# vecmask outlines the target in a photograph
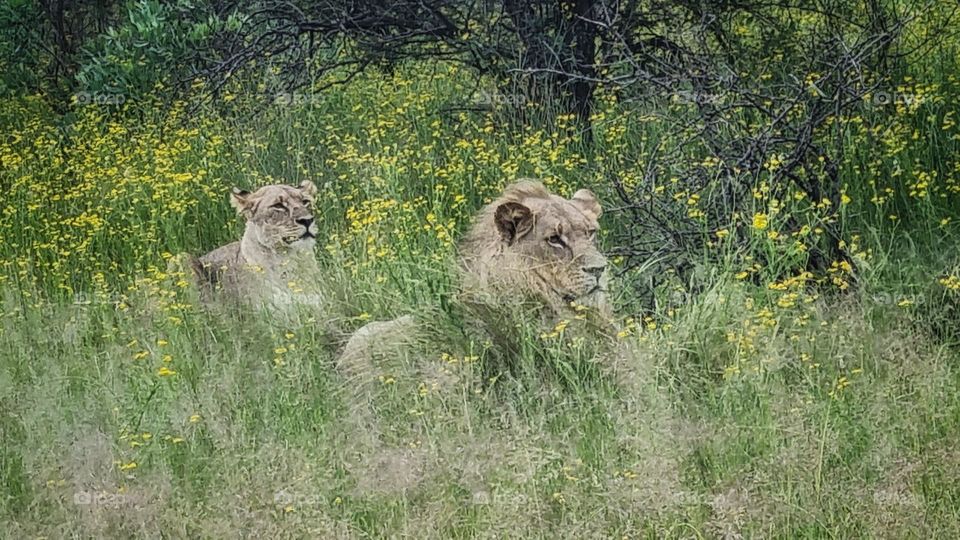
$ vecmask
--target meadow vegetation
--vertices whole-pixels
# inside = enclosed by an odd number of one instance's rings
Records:
[[[7,92],[0,104],[0,537],[231,537],[239,531],[257,537],[810,537],[960,537],[960,320],[956,311],[960,290],[960,128],[956,124],[958,39],[951,35],[894,74],[875,74],[893,103],[866,97],[857,112],[827,123],[842,139],[840,197],[813,201],[801,190],[780,191],[762,182],[751,192],[751,210],[720,224],[707,221],[707,194],[691,192],[677,177],[644,178],[634,166],[656,147],[681,144],[666,122],[698,104],[677,100],[642,106],[597,89],[591,142],[579,138],[574,114],[545,114],[533,104],[523,123],[498,108],[462,108],[477,87],[461,65],[430,61],[406,61],[388,73],[371,69],[344,85],[282,98],[239,88],[216,94],[216,102],[170,97],[162,83],[148,96],[111,104],[76,101],[58,111],[45,95]],[[574,319],[543,329],[537,316],[517,312],[513,318],[521,346],[505,353],[466,325],[456,301],[455,245],[479,208],[519,177],[536,177],[561,196],[589,187],[604,205],[600,243],[613,261],[617,335],[601,341],[568,330]],[[230,305],[203,306],[185,275],[167,272],[168,259],[181,252],[202,253],[240,237],[243,221],[228,204],[229,189],[315,182],[322,308],[299,306],[283,317]],[[631,226],[610,176],[628,185],[651,182],[649,194],[701,226],[702,247],[684,254],[683,272],[626,263],[620,232]],[[347,336],[366,323],[406,315],[430,322],[413,344],[375,359],[375,388],[363,393],[334,362]],[[807,258],[827,230],[838,231],[845,256],[814,269]],[[690,149],[706,168],[719,165]]]

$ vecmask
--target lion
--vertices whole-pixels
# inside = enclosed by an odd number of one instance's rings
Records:
[[[314,250],[318,230],[312,206],[317,190],[313,182],[305,181],[297,187],[279,184],[263,186],[252,193],[235,187],[230,194],[230,204],[245,219],[245,229],[241,239],[215,249],[200,257],[185,256],[186,264],[198,282],[202,292],[220,290],[247,300],[255,299],[268,303],[288,302],[292,297],[305,296],[303,288],[311,284],[319,272]]]
[[[499,197],[481,210],[467,233],[458,244],[459,303],[471,318],[498,341],[507,342],[516,340],[504,335],[510,313],[532,303],[539,308],[543,327],[551,327],[559,320],[583,319],[586,310],[603,326],[613,318],[607,295],[609,281],[608,262],[596,244],[602,207],[594,194],[586,189],[579,190],[569,199],[550,193],[542,183],[532,180],[522,180],[507,187]],[[385,350],[412,343],[422,331],[416,317],[406,316],[390,321],[372,322],[356,331],[343,348],[338,364],[348,376],[367,378],[372,370],[371,357],[382,355]]]

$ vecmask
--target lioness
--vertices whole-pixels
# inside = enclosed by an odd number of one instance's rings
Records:
[[[249,300],[254,298],[269,303],[284,302],[303,290],[317,276],[317,264],[313,250],[318,230],[311,206],[316,194],[316,187],[311,181],[305,181],[298,187],[283,185],[269,185],[252,192],[234,188],[230,195],[230,203],[246,221],[244,234],[240,240],[220,247],[198,258],[189,258],[189,265],[203,290],[217,288]]]

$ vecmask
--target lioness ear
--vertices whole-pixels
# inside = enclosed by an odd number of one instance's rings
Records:
[[[500,205],[496,210],[494,218],[495,224],[503,239],[509,246],[517,240],[532,230],[533,226],[533,215],[530,209],[522,204],[515,202],[507,202]]]
[[[237,212],[247,217],[251,211],[252,203],[249,191],[244,190],[234,187],[230,195],[230,202]]]
[[[313,182],[308,180],[304,180],[300,185],[299,188],[305,197],[312,201],[315,197],[317,192],[317,188]]]
[[[594,194],[590,190],[584,189],[580,189],[573,196],[572,201],[581,211],[596,220],[602,215],[602,208]]]

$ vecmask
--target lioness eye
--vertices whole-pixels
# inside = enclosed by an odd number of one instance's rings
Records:
[[[593,229],[595,230],[591,230],[587,231],[588,236],[591,241],[595,240],[597,232],[597,230]]]
[[[547,241],[550,244],[556,247],[563,247],[565,244],[561,236],[559,235],[553,235],[548,238]]]
[[[271,208],[274,208],[284,210],[286,209],[285,205],[281,202],[274,203],[276,204],[271,205]]]

